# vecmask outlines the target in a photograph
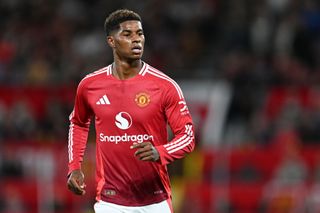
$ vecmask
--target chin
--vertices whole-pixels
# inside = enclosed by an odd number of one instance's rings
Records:
[[[142,57],[142,55],[138,55],[130,57],[131,60],[140,60]]]

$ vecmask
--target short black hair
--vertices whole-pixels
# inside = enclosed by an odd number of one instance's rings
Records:
[[[131,20],[136,20],[142,22],[140,15],[133,11],[126,9],[120,9],[111,13],[106,19],[104,24],[104,28],[107,35],[110,35],[111,32],[121,27],[119,25],[123,22]]]

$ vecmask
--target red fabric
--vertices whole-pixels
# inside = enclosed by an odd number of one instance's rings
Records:
[[[111,65],[89,75],[82,80],[78,87],[74,109],[70,117],[69,146],[69,172],[80,168],[83,160],[91,116],[95,117],[96,142],[97,150],[96,154],[97,170],[97,200],[101,199],[108,202],[128,206],[140,206],[163,201],[172,195],[166,165],[176,159],[182,158],[194,149],[194,137],[192,120],[179,86],[172,79],[145,63],[139,74],[133,78],[126,80],[117,80],[111,73]],[[151,141],[160,154],[159,162],[152,163],[138,160],[134,155],[135,150],[130,149],[131,144]],[[171,141],[168,141],[167,123],[171,127],[174,137]]]

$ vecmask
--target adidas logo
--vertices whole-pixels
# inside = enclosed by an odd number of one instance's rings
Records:
[[[102,95],[104,96],[100,98],[96,103],[98,105],[110,105],[110,102],[107,96],[106,95]]]

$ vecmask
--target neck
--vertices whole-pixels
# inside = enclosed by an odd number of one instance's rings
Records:
[[[137,75],[138,73],[141,69],[143,64],[141,60],[139,59],[140,60],[135,60],[131,62],[115,60],[113,64],[112,65],[112,72],[115,77],[121,80],[123,80],[131,78]]]

